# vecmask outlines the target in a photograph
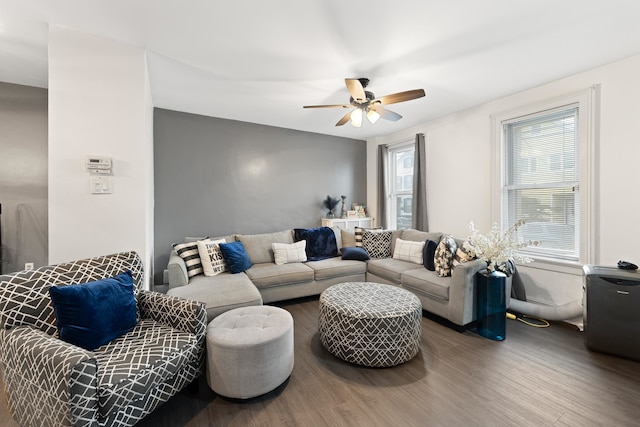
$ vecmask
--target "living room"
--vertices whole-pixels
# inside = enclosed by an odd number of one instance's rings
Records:
[[[16,267],[32,261],[38,266],[125,250],[136,250],[144,260],[148,289],[160,284],[171,244],[188,236],[270,232],[287,228],[318,226],[324,212],[320,203],[325,196],[346,194],[350,202],[365,202],[374,217],[377,207],[377,147],[382,144],[396,145],[412,141],[418,132],[426,136],[429,228],[462,237],[469,235],[469,222],[486,231],[500,216],[495,179],[496,151],[492,118],[506,112],[533,106],[593,88],[596,140],[588,176],[589,205],[583,207],[589,245],[581,263],[613,265],[619,260],[639,261],[635,242],[639,236],[634,227],[638,199],[635,195],[632,172],[640,155],[639,130],[630,124],[640,111],[635,101],[639,96],[640,50],[631,46],[620,56],[584,65],[570,73],[513,88],[508,80],[523,68],[533,68],[546,77],[552,64],[533,60],[520,65],[490,57],[495,80],[504,86],[485,100],[417,122],[399,106],[404,118],[396,123],[381,123],[350,130],[347,137],[332,133],[341,111],[302,111],[302,105],[341,102],[349,98],[342,79],[366,72],[377,93],[375,67],[353,65],[349,71],[318,78],[335,91],[320,98],[300,100],[298,113],[328,130],[322,131],[268,124],[254,111],[252,119],[240,119],[221,113],[204,114],[169,105],[166,99],[155,97],[150,82],[156,65],[183,67],[191,70],[183,88],[198,81],[198,70],[143,46],[110,39],[85,30],[69,28],[62,20],[46,28],[48,52],[46,87],[14,82],[1,83],[1,101],[3,117],[24,117],[24,109],[15,108],[16,96],[26,104],[36,96],[38,103],[35,126],[40,128],[38,147],[17,152],[16,145],[29,146],[21,132],[0,140],[1,151],[15,153],[0,160],[3,170],[11,172],[11,185],[36,193],[36,198],[10,205],[2,200],[3,238],[16,240],[15,231],[7,230],[7,220],[26,204],[37,211],[37,221],[30,222],[31,214],[21,210],[28,233],[39,227],[40,232],[30,239],[39,258],[26,258],[17,249],[29,252],[29,247],[12,247]],[[541,261],[519,267],[530,299],[546,306],[560,306],[582,298],[582,275],[580,267]],[[113,194],[93,195],[88,192],[89,176],[83,162],[87,154],[109,155],[113,161]],[[447,108],[446,102],[434,105],[438,88],[426,76],[414,86],[398,85],[391,79],[391,92],[424,87],[428,95],[424,99],[411,101],[426,109]],[[206,93],[219,111],[236,102],[220,83],[217,93]],[[624,44],[619,38],[633,39],[627,32],[610,30],[597,47]],[[637,5],[621,1],[615,15],[625,22],[638,14]],[[480,84],[473,87],[447,88],[451,100],[485,88]],[[245,181],[219,175],[214,171],[243,169]],[[250,77],[252,87],[260,87],[260,69]],[[460,73],[469,71],[464,62],[455,64]],[[15,180],[15,176],[30,177],[28,181]],[[588,47],[574,56],[587,55]],[[264,156],[269,149],[279,155]],[[307,168],[309,180],[300,174]],[[220,150],[231,155],[218,157]],[[295,81],[289,91],[296,92]]]

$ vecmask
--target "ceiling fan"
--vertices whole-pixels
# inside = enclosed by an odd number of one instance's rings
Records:
[[[351,79],[353,78],[346,78],[345,83],[350,94],[350,104],[318,105],[304,106],[303,108],[355,108],[340,119],[335,126],[341,126],[350,121],[354,127],[361,127],[364,114],[371,124],[375,124],[379,118],[394,121],[399,120],[402,116],[394,112],[382,107],[382,105],[385,105],[408,101],[426,96],[424,89],[418,89],[401,92],[376,98],[372,92],[363,90],[369,84],[369,79],[365,78]]]

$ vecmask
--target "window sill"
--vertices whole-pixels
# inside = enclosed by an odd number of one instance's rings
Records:
[[[583,264],[577,261],[562,260],[537,256],[536,257],[530,256],[533,260],[531,263],[517,263],[518,268],[523,267],[549,271],[566,274],[581,276],[583,273]]]

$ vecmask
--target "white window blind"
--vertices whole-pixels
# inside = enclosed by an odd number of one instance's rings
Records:
[[[530,254],[575,261],[580,257],[580,189],[578,105],[574,104],[549,111],[534,114],[502,122],[504,148],[502,201],[503,227],[507,228],[521,218],[527,221],[520,231],[523,240],[536,240],[541,242],[539,246],[531,246],[524,251]]]

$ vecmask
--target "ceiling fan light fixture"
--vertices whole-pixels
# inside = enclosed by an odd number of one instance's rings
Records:
[[[350,118],[351,120],[351,124],[352,126],[357,128],[361,127],[363,119],[363,110],[359,108],[356,108],[351,114]]]
[[[375,124],[381,116],[377,111],[370,109],[368,109],[367,113],[367,117],[368,121],[372,124]]]

